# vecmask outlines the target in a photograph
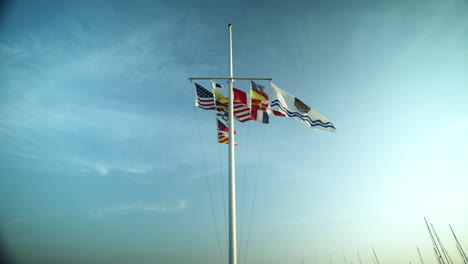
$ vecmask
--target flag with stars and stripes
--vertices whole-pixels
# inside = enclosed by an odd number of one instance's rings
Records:
[[[235,88],[233,88],[234,98],[234,115],[238,121],[243,122],[247,122],[245,121],[251,120],[251,113],[250,109],[247,105],[248,100],[247,99],[247,94],[244,92]]]
[[[195,102],[195,106],[207,110],[214,110],[215,108],[215,104],[214,97],[213,93],[212,93],[200,85],[196,83],[194,83],[195,92],[196,98]]]
[[[234,107],[233,105],[234,116],[237,120],[241,122],[245,122],[251,119],[250,113],[250,109],[247,105],[247,97],[246,93],[233,87],[234,99]],[[216,90],[214,90],[214,94],[216,101],[216,107],[217,111],[226,111],[227,113],[227,108],[229,99]]]

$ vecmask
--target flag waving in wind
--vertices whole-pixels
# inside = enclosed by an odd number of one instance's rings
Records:
[[[328,131],[335,132],[336,130],[333,124],[324,117],[315,111],[296,97],[279,88],[271,82],[270,82],[272,90],[271,106],[270,107],[272,110],[281,112],[289,117],[300,121],[307,126],[315,129]]]
[[[196,83],[193,83],[194,85],[196,97],[195,104],[198,107],[207,110],[214,110],[215,108],[215,104],[214,97],[213,93],[212,93],[200,85]]]
[[[229,144],[229,136],[223,133],[218,130],[218,142],[224,144]],[[236,141],[235,143],[234,141],[234,145],[237,145]]]
[[[213,90],[224,91],[225,91],[223,86],[220,84],[212,80],[210,80],[211,84]]]
[[[247,97],[246,93],[235,88],[233,88],[234,96],[234,116],[238,121],[243,122],[251,120],[250,115],[250,109],[247,105]],[[213,90],[216,101],[216,109],[219,111],[226,111],[227,113],[229,99],[216,90]]]
[[[253,81],[250,82],[251,88],[250,92],[251,102],[251,119],[261,123],[269,124],[269,117],[267,111],[266,113],[268,106],[269,102],[268,101],[269,97],[268,96],[264,91],[264,86],[262,86],[257,84]]]
[[[244,92],[235,88],[233,88],[234,98],[234,115],[238,121],[243,122],[247,122],[245,121],[251,120],[250,108],[247,105],[247,94]]]
[[[220,131],[227,132],[228,134],[229,130],[229,127],[222,122],[218,119],[217,121],[218,125],[218,130]],[[235,130],[234,133],[235,134],[237,134]]]

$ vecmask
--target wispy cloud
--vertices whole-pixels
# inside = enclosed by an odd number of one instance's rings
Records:
[[[15,160],[26,158],[42,163],[53,162],[71,165],[81,171],[87,170],[102,175],[109,175],[116,171],[132,175],[140,175],[156,170],[172,168],[171,157],[160,157],[158,152],[170,143],[167,139],[185,133],[179,128],[192,121],[174,117],[174,111],[167,111],[164,105],[170,103],[156,96],[155,88],[161,80],[170,80],[177,70],[171,68],[186,64],[174,62],[181,59],[176,52],[178,43],[171,42],[169,36],[178,23],[156,23],[127,32],[116,41],[112,41],[116,34],[96,35],[95,29],[84,30],[80,21],[73,17],[62,26],[52,25],[41,27],[37,31],[0,40],[0,57],[5,58],[0,64],[3,89],[0,89],[0,114],[2,118],[0,134],[8,143],[0,153],[6,159]],[[62,39],[66,27],[68,39]],[[175,93],[175,89],[168,89],[165,93]],[[8,166],[25,166],[23,162]],[[155,100],[147,100],[150,93]]]
[[[61,216],[60,214],[56,213],[44,213],[43,215],[29,216],[25,217],[27,216],[13,218],[6,221],[6,224],[13,224],[11,225],[19,224],[32,223],[39,222],[48,221],[56,219]]]
[[[140,201],[124,204],[103,208],[95,210],[90,210],[87,215],[93,218],[98,218],[120,214],[142,212],[146,212],[163,214],[173,212],[184,210],[188,207],[189,203],[185,200],[181,199],[176,202],[168,203],[164,202],[156,203],[147,203]]]

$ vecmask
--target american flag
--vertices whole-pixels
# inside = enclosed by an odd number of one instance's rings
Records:
[[[200,85],[196,83],[194,83],[196,88],[196,97],[195,106],[207,110],[214,110],[215,108],[215,104],[214,97],[213,93],[212,93]]]
[[[234,116],[237,120],[241,122],[245,122],[251,119],[250,113],[250,109],[247,105],[247,94],[244,92],[233,87],[234,97]],[[216,104],[218,112],[222,112],[223,111],[227,113],[228,99],[218,91],[214,90],[216,100]]]
[[[244,92],[235,88],[233,88],[234,96],[234,115],[238,121],[243,122],[247,122],[245,121],[251,120],[250,108],[247,105],[247,94]]]

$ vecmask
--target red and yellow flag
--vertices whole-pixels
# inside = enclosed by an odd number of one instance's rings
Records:
[[[225,134],[218,130],[218,142],[224,144],[229,144],[229,139],[228,135]],[[236,145],[238,144],[234,142],[234,145]]]
[[[268,107],[268,101],[269,99],[267,94],[261,91],[251,89],[250,91],[251,103],[251,109],[254,110],[266,111]]]

